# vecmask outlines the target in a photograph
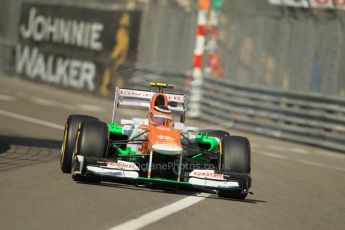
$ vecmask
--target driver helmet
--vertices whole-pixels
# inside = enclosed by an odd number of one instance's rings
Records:
[[[172,121],[173,119],[171,111],[167,106],[161,105],[159,106],[154,106],[153,108],[150,112],[149,119],[151,124],[167,126],[171,126],[172,125]]]

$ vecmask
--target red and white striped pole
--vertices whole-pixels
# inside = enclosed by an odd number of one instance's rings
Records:
[[[224,74],[224,70],[219,56],[217,52],[217,42],[219,18],[219,12],[221,8],[222,4],[222,0],[213,0],[213,5],[210,11],[210,14],[208,28],[208,32],[209,38],[206,46],[207,58],[207,62],[205,70],[206,75],[207,74],[211,74],[214,76],[221,76]]]
[[[198,23],[196,33],[196,40],[194,52],[193,63],[193,78],[191,84],[191,88],[189,102],[189,109],[187,115],[190,117],[198,117],[200,114],[200,103],[202,95],[202,90],[203,76],[202,72],[203,58],[205,47],[205,40],[206,30],[208,15],[208,11],[210,7],[210,0],[199,0]]]

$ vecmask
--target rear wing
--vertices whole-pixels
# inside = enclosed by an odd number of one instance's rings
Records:
[[[114,106],[113,115],[113,122],[116,112],[119,107],[134,108],[134,109],[149,108],[150,106],[150,102],[152,97],[156,92],[151,91],[147,90],[142,90],[122,88],[116,87],[115,90]],[[169,105],[169,109],[174,112],[181,113],[185,113],[186,110],[187,96],[183,94],[179,94],[163,93],[167,96]]]

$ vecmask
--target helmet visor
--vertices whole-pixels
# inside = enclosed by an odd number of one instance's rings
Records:
[[[168,119],[170,118],[155,115],[151,117],[153,123],[157,124],[161,124],[162,125],[170,123],[171,119]]]

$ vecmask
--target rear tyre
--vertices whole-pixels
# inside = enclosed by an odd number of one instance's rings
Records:
[[[94,120],[87,120],[82,123],[80,128],[77,134],[77,138],[73,155],[73,159],[74,161],[77,155],[81,155],[87,157],[103,158],[107,155],[109,135],[108,127],[106,123],[100,121]],[[82,172],[82,175],[74,173],[76,169],[74,167],[75,164],[73,164],[72,171],[72,177],[75,181],[88,182],[100,182],[101,178],[97,176],[91,175],[84,175]]]
[[[91,116],[83,115],[70,115],[67,120],[65,127],[62,145],[61,152],[60,163],[60,167],[63,173],[70,173],[71,171],[72,161],[72,157],[78,129],[79,124],[87,120],[99,120],[96,118]]]
[[[250,143],[248,139],[244,137],[236,136],[227,136],[222,139],[221,169],[222,171],[232,173],[246,174],[250,174],[251,170],[251,162]],[[237,199],[241,199],[241,200],[245,199],[248,194],[248,188],[246,192],[239,191],[219,190],[218,196],[223,197]],[[250,187],[250,181],[248,187]]]

